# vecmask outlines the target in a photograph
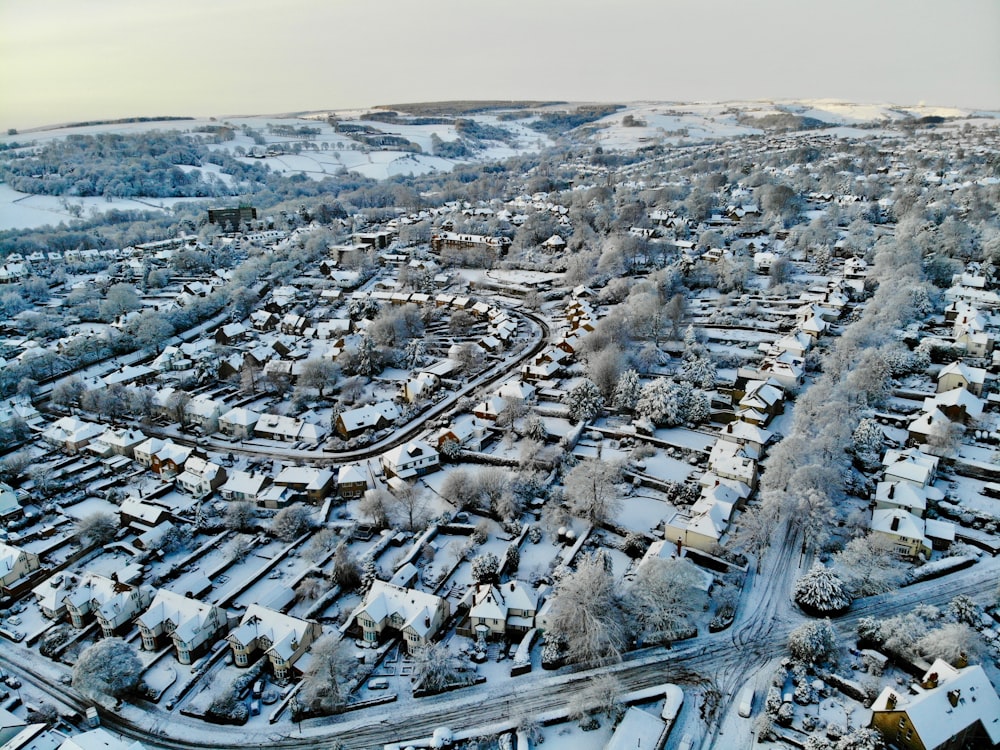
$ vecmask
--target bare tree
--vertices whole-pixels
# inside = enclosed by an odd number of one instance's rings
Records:
[[[389,510],[393,501],[391,494],[383,488],[367,490],[359,501],[358,510],[363,517],[369,518],[374,525],[382,529],[389,525]]]
[[[620,479],[620,467],[597,459],[584,459],[567,473],[563,483],[570,512],[575,516],[599,524],[612,518],[619,509],[621,503],[615,492],[615,485]]]
[[[346,701],[350,681],[354,674],[357,663],[346,643],[335,635],[331,634],[318,639],[311,647],[312,658],[302,678],[301,687],[296,695],[296,704],[293,708],[293,713],[300,715],[304,713],[327,715],[335,713],[343,707]]]
[[[582,557],[576,571],[565,576],[559,582],[552,601],[550,629],[565,641],[568,661],[586,663],[609,663],[619,660],[629,641],[629,631],[622,600],[616,583],[602,554]]]
[[[892,541],[886,536],[874,532],[864,536],[853,539],[835,557],[836,563],[855,596],[867,596],[888,592],[900,584],[904,576],[904,572],[894,554]]]
[[[419,686],[431,693],[438,692],[451,685],[462,684],[468,681],[467,670],[461,659],[450,651],[443,643],[429,643],[419,648],[415,649],[412,655],[414,662],[414,676]]]
[[[427,495],[419,488],[413,485],[410,485],[391,494],[390,515],[394,523],[400,525],[409,531],[415,531],[423,526],[430,520],[431,508]]]
[[[604,674],[591,679],[585,688],[574,693],[568,708],[569,715],[578,722],[585,722],[590,716],[601,715],[612,721],[616,720],[623,708],[618,697],[622,694],[622,688],[617,678],[609,674]]]
[[[691,628],[691,614],[700,611],[708,599],[703,576],[693,564],[685,558],[664,559],[656,558],[643,563],[639,568],[634,580],[628,591],[628,607],[646,641],[668,641],[678,637]]]

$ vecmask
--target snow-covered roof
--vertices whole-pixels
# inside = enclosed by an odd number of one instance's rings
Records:
[[[224,496],[230,494],[237,494],[247,496],[256,496],[271,480],[269,476],[263,473],[259,474],[240,470],[235,470],[229,474],[225,483],[220,487],[220,491]]]
[[[969,391],[963,388],[955,388],[924,399],[924,410],[939,408],[947,408],[958,407],[964,410],[967,415],[973,419],[981,418],[984,407],[984,401]]]
[[[358,483],[362,482],[367,483],[367,477],[364,471],[356,464],[349,464],[340,467],[338,471],[337,480],[338,485]]]
[[[956,375],[960,377],[970,384],[984,384],[987,371],[983,368],[974,367],[967,365],[960,361],[955,361],[942,368],[938,375],[939,382],[943,378],[949,375]]]
[[[666,728],[666,724],[659,718],[639,708],[633,706],[628,708],[623,718],[616,728],[611,738],[605,746],[605,750],[635,750],[642,747],[655,748],[661,746]]]
[[[450,613],[450,607],[447,601],[436,595],[408,588],[401,587],[376,579],[372,584],[363,602],[352,614],[352,620],[363,611],[369,618],[377,622],[396,614],[403,623],[402,628],[410,627],[422,637],[427,636],[435,620],[435,612],[440,609]]]
[[[400,414],[398,407],[393,401],[383,401],[346,411],[340,415],[346,430],[351,432],[368,428],[377,424],[379,420],[383,418],[389,421],[394,421],[399,418]]]
[[[922,684],[929,685],[935,677],[938,686],[926,688],[914,684],[911,689],[916,691],[916,696],[886,687],[871,706],[873,712],[897,711],[906,713],[923,746],[930,748],[941,747],[949,740],[977,723],[981,724],[992,744],[1000,743],[1000,699],[981,666],[977,665],[956,669],[943,660],[937,658],[923,678]]]
[[[908,510],[922,516],[926,510],[927,504],[927,493],[926,488],[920,488],[913,484],[906,482],[898,482],[883,481],[877,485],[875,498],[877,503],[891,505]]]
[[[145,746],[138,741],[128,741],[101,728],[96,728],[67,738],[59,747],[58,750],[144,750]]]

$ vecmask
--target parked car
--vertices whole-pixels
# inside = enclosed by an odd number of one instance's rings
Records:
[[[263,680],[258,679],[253,685],[252,691],[252,695],[254,699],[260,698],[263,692],[264,686]]]
[[[747,718],[751,716],[754,697],[754,687],[751,683],[743,688],[739,695],[738,700],[738,712],[741,717]]]
[[[368,682],[367,686],[369,690],[379,690],[388,689],[389,685],[388,680],[383,677],[373,679]]]
[[[256,698],[251,701],[250,706],[250,715],[255,716],[259,715],[261,710],[261,703],[259,699]]]

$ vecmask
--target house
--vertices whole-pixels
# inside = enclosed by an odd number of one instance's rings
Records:
[[[993,353],[995,345],[995,339],[993,333],[988,331],[978,331],[961,330],[955,333],[954,341],[956,345],[964,348],[967,355],[974,358],[984,358],[988,357]]]
[[[8,485],[0,482],[0,521],[7,522],[21,516],[23,512],[18,496],[14,489]]]
[[[232,346],[245,339],[248,333],[248,329],[242,323],[236,322],[221,326],[216,330],[214,339],[217,344],[224,346]]]
[[[407,380],[403,387],[403,398],[409,403],[415,403],[421,399],[429,397],[440,386],[440,378],[432,373],[426,372],[420,372],[414,377]]]
[[[507,407],[508,403],[503,397],[494,394],[487,397],[473,407],[473,414],[478,418],[482,420],[487,420],[491,422],[496,422]]]
[[[687,514],[677,513],[664,523],[664,540],[710,553],[714,553],[727,530],[734,510],[741,498],[737,492],[720,483],[704,490],[701,497],[694,503]]]
[[[128,496],[121,502],[118,508],[121,526],[127,526],[136,525],[147,528],[154,527],[169,519],[171,513],[169,509],[161,505],[133,496]]]
[[[756,380],[745,383],[745,394],[740,400],[738,406],[742,409],[751,410],[764,415],[764,424],[768,423],[775,417],[780,415],[784,409],[784,394],[783,389],[774,383],[766,380]]]
[[[381,464],[387,476],[407,479],[436,471],[439,467],[439,454],[432,446],[421,440],[413,440],[391,449],[381,456]]]
[[[947,437],[951,428],[952,422],[943,412],[936,408],[932,408],[921,413],[912,419],[908,426],[908,444],[919,446],[929,442],[933,436]]]
[[[888,539],[893,545],[894,551],[899,555],[913,559],[920,557],[929,557],[932,549],[946,549],[954,539],[954,526],[947,522],[922,518],[902,508],[889,508],[872,511],[871,532]]]
[[[323,429],[317,425],[305,422],[303,419],[265,413],[260,416],[253,429],[254,437],[289,442],[301,441],[312,444],[318,443],[324,434]]]
[[[917,449],[911,448],[904,451],[894,450],[887,451],[882,462],[885,467],[884,481],[901,481],[910,483],[920,488],[926,488],[934,481],[939,461],[937,457],[924,453]]]
[[[890,747],[908,750],[958,750],[971,747],[986,748],[1000,746],[1000,699],[982,667],[978,665],[957,669],[938,658],[919,682],[905,690],[895,687],[886,687],[871,705],[872,716],[870,726],[878,730]]]
[[[361,605],[351,614],[348,627],[354,626],[361,629],[363,640],[374,647],[386,635],[400,635],[407,652],[428,645],[451,614],[451,607],[447,600],[433,594],[398,586],[379,580],[374,580]]]
[[[279,325],[279,329],[283,333],[291,335],[301,335],[308,325],[308,319],[303,316],[292,313],[288,313],[282,319]]]
[[[279,320],[278,316],[274,313],[266,310],[257,310],[250,314],[251,327],[255,330],[261,332],[266,332],[275,330],[278,326]]]
[[[128,386],[134,386],[145,385],[153,381],[158,374],[158,370],[145,365],[126,365],[121,368],[101,378],[101,381],[107,386],[117,385]]]
[[[461,448],[473,451],[479,451],[488,432],[488,423],[472,414],[461,414],[455,418],[449,426],[442,428],[433,436],[432,441],[439,451],[450,441],[458,444]]]
[[[118,455],[133,459],[135,447],[148,439],[141,431],[131,428],[108,428],[91,444],[90,448],[97,448],[96,452],[100,455]]]
[[[953,389],[938,393],[931,397],[925,398],[924,409],[928,411],[938,409],[952,421],[957,422],[967,423],[979,420],[982,416],[984,409],[984,401],[965,388],[951,388]]]
[[[21,396],[13,396],[6,399],[0,400],[0,428],[8,429],[18,423],[32,425],[41,419],[41,414],[33,405],[29,398]]]
[[[881,510],[902,509],[921,517],[925,515],[929,498],[938,500],[943,499],[943,493],[932,486],[922,487],[903,481],[882,481],[877,484],[874,498],[875,510]]]
[[[106,429],[100,425],[87,422],[72,416],[65,416],[56,421],[41,433],[42,440],[71,454],[77,453],[101,435]]]
[[[401,416],[398,406],[393,401],[382,401],[377,403],[343,412],[337,418],[335,428],[338,433],[346,439],[355,437],[370,429],[378,430],[389,426]]]
[[[217,426],[219,417],[226,409],[225,404],[221,401],[200,394],[191,398],[184,407],[184,413],[190,423],[214,431]]]
[[[219,431],[228,436],[244,440],[252,437],[254,428],[261,416],[259,413],[242,407],[234,407],[219,417]]]
[[[752,455],[752,451],[748,451],[737,443],[723,440],[717,440],[710,453],[708,461],[709,469],[721,479],[728,479],[748,486],[752,489],[756,487],[758,476],[757,462]]]
[[[313,467],[287,466],[282,469],[274,481],[274,486],[287,488],[295,494],[303,496],[311,502],[320,503],[332,492],[336,476],[332,470]]]
[[[190,447],[175,444],[171,439],[150,438],[134,447],[134,458],[141,465],[166,478],[171,477],[181,472],[192,451]]]
[[[293,617],[255,603],[249,605],[238,626],[228,634],[226,639],[232,649],[234,664],[239,667],[247,667],[251,662],[251,657],[261,651],[268,657],[275,679],[285,681],[290,675],[291,670],[313,642],[322,635],[322,629],[318,622]]]
[[[110,637],[128,627],[138,614],[146,609],[150,604],[154,594],[154,590],[151,586],[137,585],[126,588],[120,587],[112,595],[101,603],[94,611],[95,617],[101,629],[103,637]]]
[[[52,620],[60,620],[64,618],[67,612],[63,598],[68,589],[72,584],[70,576],[59,573],[49,577],[33,588],[32,593],[35,598],[35,602],[44,616]]]
[[[511,243],[510,239],[506,237],[491,237],[479,235],[462,234],[451,232],[442,232],[432,235],[431,248],[436,254],[446,250],[486,250],[498,256],[505,254]]]
[[[337,490],[340,497],[345,499],[358,498],[364,495],[368,488],[367,476],[362,468],[356,464],[347,464],[339,468],[337,476]]]
[[[35,553],[23,550],[4,542],[0,542],[0,595],[9,595],[17,585],[33,573],[41,568],[40,557]]]
[[[226,470],[218,464],[199,457],[190,456],[184,466],[184,471],[175,477],[175,482],[178,487],[195,497],[202,498],[212,493],[226,481]]]
[[[237,470],[230,473],[225,482],[219,489],[220,493],[225,500],[257,502],[260,495],[272,482],[272,478],[264,473],[256,473]]]
[[[538,594],[527,583],[513,580],[499,584],[478,584],[469,589],[459,604],[459,609],[468,608],[468,616],[459,627],[458,633],[467,637],[477,637],[478,626],[485,626],[489,631],[487,637],[499,639],[505,638],[518,639],[535,626],[539,600]]]
[[[719,439],[737,443],[755,452],[755,456],[759,457],[773,436],[770,431],[742,421],[737,420],[727,424],[720,429]]]
[[[281,509],[285,507],[295,499],[296,495],[295,491],[288,487],[269,484],[258,493],[256,500],[258,506],[267,509]]]
[[[66,576],[67,582],[62,599],[62,603],[74,628],[86,628],[91,619],[96,617],[97,610],[120,593],[127,591],[137,591],[142,588],[148,596],[142,608],[148,607],[150,591],[149,587],[136,587],[116,579],[120,577],[111,578],[92,572],[87,572],[78,580]],[[132,613],[133,617],[141,610],[137,610]]]
[[[955,361],[941,369],[938,375],[937,386],[937,393],[942,393],[957,388],[963,388],[978,397],[982,397],[986,374],[986,369],[966,365],[959,361]]]
[[[157,592],[150,605],[134,622],[142,634],[142,645],[144,650],[156,650],[160,648],[165,637],[173,641],[179,663],[188,664],[211,645],[217,636],[228,625],[225,611],[219,607],[163,589]]]

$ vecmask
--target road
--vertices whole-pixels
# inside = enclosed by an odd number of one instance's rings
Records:
[[[134,426],[150,437],[168,438],[179,444],[206,449],[224,454],[228,453],[272,459],[294,460],[318,466],[328,466],[354,462],[378,456],[390,449],[414,438],[423,431],[428,423],[453,409],[457,401],[480,389],[493,387],[520,370],[520,366],[541,352],[550,343],[551,331],[549,324],[541,317],[528,312],[507,310],[511,316],[521,316],[537,326],[540,335],[519,354],[497,362],[468,383],[420,413],[416,418],[394,430],[387,436],[362,448],[348,451],[331,451],[320,448],[298,449],[282,445],[257,445],[241,441],[237,443],[212,437],[200,438],[182,432],[174,426],[166,428],[135,422]],[[128,364],[152,360],[150,355],[136,356]]]
[[[766,680],[776,661],[786,655],[787,634],[807,618],[791,605],[790,586],[799,573],[797,543],[793,534],[768,554],[761,575],[750,581],[741,617],[729,630],[699,637],[669,649],[656,647],[632,654],[624,662],[604,668],[531,673],[500,685],[487,685],[414,701],[404,701],[337,717],[310,720],[266,734],[234,727],[214,727],[167,712],[154,705],[126,706],[122,713],[101,712],[104,726],[154,749],[163,748],[236,750],[260,743],[291,750],[329,746],[335,739],[347,749],[380,747],[385,744],[430,736],[439,725],[456,729],[492,726],[514,727],[521,718],[564,707],[592,677],[611,672],[627,691],[671,682],[717,692],[719,703],[709,714],[702,747],[714,747],[723,719],[740,687],[755,674]],[[968,569],[882,595],[857,601],[849,612],[833,622],[844,642],[852,639],[861,617],[887,617],[912,610],[918,603],[942,606],[961,593],[975,598],[990,594],[1000,567],[1000,558],[986,558]],[[22,675],[23,681],[81,712],[87,704],[40,669],[30,673],[18,668],[20,650],[28,658],[38,656],[16,645],[0,654],[0,666]],[[736,738],[726,736],[727,746],[735,747]]]

